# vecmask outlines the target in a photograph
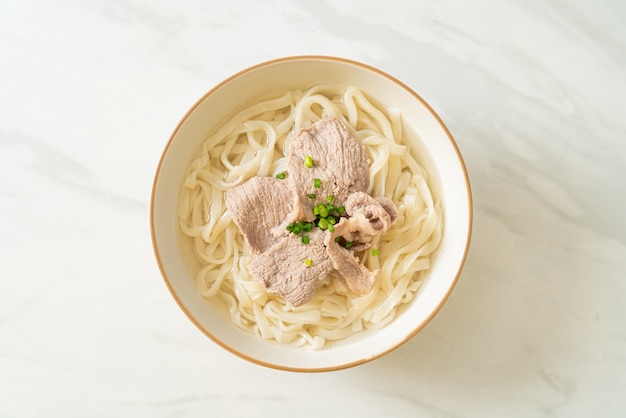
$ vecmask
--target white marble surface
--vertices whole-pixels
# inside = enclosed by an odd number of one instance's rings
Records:
[[[204,1],[102,0],[0,0],[0,417],[241,417],[245,416],[544,417],[626,417],[626,117],[626,3],[620,0],[588,1],[493,0],[459,1]],[[474,236],[464,275],[443,310],[420,334],[396,351],[372,363],[339,372],[315,374],[281,372],[251,364],[219,348],[192,325],[170,297],[154,261],[148,226],[148,208],[153,174],[166,141],[186,109],[215,84],[231,74],[260,61],[298,53],[336,55],[363,61],[399,77],[429,101],[448,125],[464,155],[473,186],[475,209]]]

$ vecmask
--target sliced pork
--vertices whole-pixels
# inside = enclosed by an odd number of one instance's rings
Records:
[[[291,204],[293,194],[287,182],[270,177],[253,177],[244,183],[228,190],[226,194],[226,205],[235,223],[243,234],[252,254],[259,255],[279,241],[279,237],[273,232],[275,227],[281,224],[292,208]]]
[[[308,235],[310,240],[309,244],[302,244],[301,237],[293,236],[284,237],[278,242],[253,260],[248,266],[249,273],[262,283],[268,292],[280,295],[294,306],[299,306],[309,301],[313,296],[321,280],[326,279],[333,269],[333,264],[327,253],[324,240],[327,234],[323,231],[318,229],[313,231]]]
[[[391,200],[383,197],[372,198],[369,194],[361,192],[357,192],[350,195],[345,203],[345,207],[348,217],[342,218],[338,224],[334,226],[334,237],[343,237],[343,240],[352,244],[351,250],[355,251],[360,251],[366,249],[374,236],[384,234],[391,226],[396,219],[398,214],[395,206]]]
[[[333,118],[327,118],[319,121],[307,128],[301,129],[292,140],[288,165],[289,179],[292,188],[295,192],[293,210],[289,222],[296,220],[305,220],[309,221],[315,218],[312,209],[314,205],[332,195],[336,206],[342,205],[351,193],[359,191],[366,191],[369,184],[369,162],[366,149],[349,132],[340,120]],[[308,168],[304,161],[309,158],[313,164]],[[316,179],[320,180],[317,188]],[[316,195],[315,199],[309,196]]]
[[[327,254],[331,261],[333,267],[343,279],[350,291],[357,295],[362,295],[367,293],[371,290],[375,280],[375,274],[362,264],[358,258],[354,254],[354,250],[345,248],[336,242],[337,230],[333,233],[328,233],[325,241]]]
[[[398,210],[392,200],[383,196],[378,196],[374,198],[378,201],[378,202],[388,214],[390,218],[390,223],[388,229],[396,220],[398,216]]]

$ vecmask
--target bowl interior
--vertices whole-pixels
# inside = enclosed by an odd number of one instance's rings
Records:
[[[447,298],[458,278],[468,250],[472,218],[472,205],[468,179],[461,156],[450,134],[433,110],[416,94],[397,80],[373,68],[355,62],[329,57],[293,57],[261,64],[237,74],[221,83],[199,100],[184,117],[173,134],[164,152],[155,177],[151,207],[151,224],[155,253],[165,281],[176,301],[190,319],[214,341],[237,355],[259,364],[287,370],[314,371],[339,369],[366,362],[387,353],[413,336],[431,319]],[[383,105],[400,110],[407,128],[412,149],[420,163],[430,172],[433,190],[442,201],[444,216],[444,232],[437,256],[415,300],[405,306],[394,321],[381,330],[363,333],[319,351],[288,347],[262,341],[235,328],[199,295],[190,276],[188,266],[192,262],[190,244],[178,238],[176,219],[177,202],[181,180],[189,163],[196,155],[202,142],[236,111],[260,97],[276,90],[300,88],[329,83],[344,86],[358,86]]]

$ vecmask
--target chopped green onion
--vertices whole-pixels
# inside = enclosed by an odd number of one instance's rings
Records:
[[[315,178],[314,181],[314,187],[316,188],[320,188],[321,186],[321,179],[317,178]]]
[[[286,177],[286,173],[284,172],[283,172],[276,174],[275,178],[276,177],[278,179],[285,179]]]
[[[336,210],[338,214],[342,214],[346,212],[346,210],[344,206],[343,205],[338,207],[337,206]]]
[[[308,168],[311,168],[313,165],[313,161],[312,157],[307,155],[307,156],[304,157],[304,166]]]
[[[293,230],[291,232],[296,235],[300,234],[302,232],[302,228],[298,225],[295,225],[293,228]]]
[[[371,255],[375,257],[378,256],[378,249],[373,249],[371,253],[373,254]]]
[[[320,204],[319,207],[319,214],[322,218],[326,218],[328,215],[328,210],[326,206],[322,204]]]
[[[344,246],[346,248],[350,248],[353,244],[353,242],[349,242],[349,241],[345,243]]]
[[[336,218],[333,216],[329,216],[326,218],[329,223],[329,224],[333,225],[336,224]]]
[[[312,222],[308,222],[304,224],[303,228],[302,228],[304,232],[311,232],[313,228],[314,224]]]
[[[327,203],[326,208],[329,213],[335,210],[336,209],[332,204],[328,204]]]
[[[328,229],[329,225],[329,223],[325,218],[321,218],[319,221],[318,226],[320,229],[324,230]]]
[[[302,245],[303,244],[309,244],[310,242],[310,238],[308,236],[304,235],[301,238]]]
[[[287,231],[292,232],[294,228],[294,224],[292,223],[291,223],[287,225],[286,228]]]
[[[335,242],[338,243],[341,241],[342,237],[338,236],[340,237],[336,237],[335,240]]]
[[[312,199],[314,199],[318,196],[317,195],[312,193],[313,194],[308,194],[307,196]]]
[[[328,196],[327,197],[327,201],[330,203],[332,203],[334,199],[334,195],[330,195]]]
[[[334,226],[333,224],[329,222],[328,227],[328,231],[332,233],[333,231],[334,233]]]
[[[312,264],[312,260],[309,258],[308,257],[305,261],[305,265],[308,267],[310,267]]]
[[[313,214],[316,216],[320,215],[319,214],[319,210],[320,210],[319,206],[317,206],[313,208]]]

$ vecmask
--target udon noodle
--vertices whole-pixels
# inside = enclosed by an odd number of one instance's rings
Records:
[[[383,327],[393,320],[401,306],[414,298],[423,281],[424,274],[430,267],[431,257],[439,244],[443,226],[443,216],[441,207],[429,184],[428,174],[418,162],[408,144],[399,112],[378,105],[359,89],[317,85],[306,90],[289,90],[268,97],[241,110],[204,141],[199,155],[189,166],[182,184],[178,212],[180,230],[184,238],[193,241],[193,249],[200,266],[195,273],[195,285],[201,295],[223,309],[236,326],[264,339],[280,343],[317,349],[365,330]],[[296,131],[322,118],[331,116],[342,120],[357,140],[366,146],[370,161],[370,181],[368,193],[374,196],[385,196],[393,200],[399,211],[398,220],[387,233],[375,239],[371,246],[378,251],[366,250],[357,255],[371,271],[377,271],[377,278],[371,293],[356,297],[338,280],[324,279],[310,302],[296,308],[292,307],[279,296],[268,294],[262,285],[248,275],[247,266],[252,256],[225,206],[225,191],[255,176],[272,176],[287,171],[287,158],[290,141]]]

